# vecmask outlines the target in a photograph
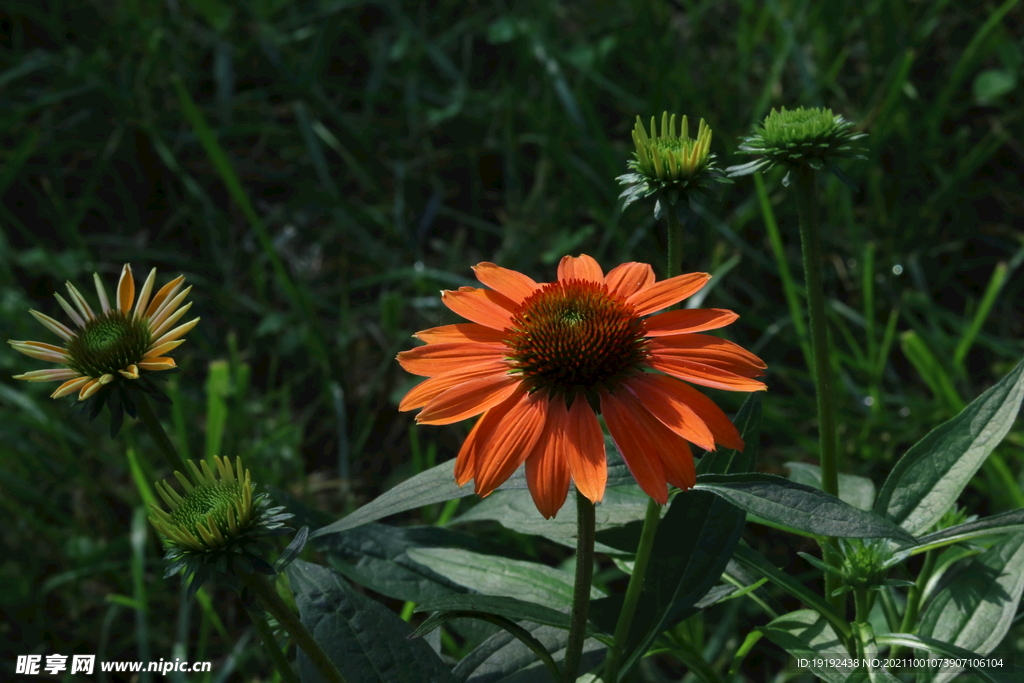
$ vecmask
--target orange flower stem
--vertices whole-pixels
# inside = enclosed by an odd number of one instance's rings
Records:
[[[595,505],[577,490],[576,494],[577,520],[578,524],[575,579],[570,630],[563,667],[563,683],[574,683],[576,680],[586,634],[594,560],[595,528]]]
[[[327,683],[346,683],[344,678],[337,668],[289,606],[284,601],[263,575],[257,573],[247,574],[239,573],[238,575],[244,585],[258,597],[300,648],[305,652],[313,665]]]
[[[838,460],[831,360],[823,292],[822,257],[817,217],[817,204],[814,171],[807,165],[790,171],[795,177],[795,192],[797,200],[808,306],[808,316],[814,362],[813,374],[816,384],[822,490],[838,498]],[[846,596],[832,596],[832,592],[839,587],[836,574],[825,572],[825,597],[841,614],[845,613]],[[833,565],[833,548],[837,546],[836,539],[830,537],[822,549],[825,562]]]
[[[624,649],[629,637],[630,629],[639,599],[652,550],[658,524],[660,520],[661,506],[653,499],[649,499],[645,518],[632,571],[621,611],[616,625],[612,646],[609,651],[604,679],[605,683],[617,683]]]
[[[138,413],[139,419],[147,428],[167,462],[173,472],[179,471],[186,475],[189,471],[180,455],[174,447],[162,426],[158,417],[155,413],[147,398],[138,391]]]

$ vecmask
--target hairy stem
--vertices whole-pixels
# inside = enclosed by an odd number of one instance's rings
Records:
[[[595,526],[595,508],[593,503],[577,490],[576,497],[578,525],[575,580],[569,637],[563,667],[563,683],[574,683],[576,680],[586,634],[594,560]]]

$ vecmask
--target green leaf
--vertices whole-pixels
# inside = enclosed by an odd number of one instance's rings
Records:
[[[918,534],[928,530],[956,500],[987,457],[1006,435],[1017,416],[1024,394],[1024,361],[1010,373],[969,405],[955,417],[936,428],[908,450],[896,464],[880,491],[874,507],[877,513],[886,514],[908,532]]]
[[[411,628],[396,615],[382,605],[353,590],[339,574],[319,565],[297,560],[286,569],[303,623],[350,683],[400,683],[413,680],[434,683],[453,683],[454,679],[450,671],[425,641],[408,639]],[[299,672],[303,683],[319,682],[323,680],[300,648],[298,655]]]
[[[519,489],[496,492],[450,522],[456,524],[485,520],[496,521],[506,528],[524,534],[541,536],[571,548],[576,546],[577,521],[575,505],[566,504],[553,519],[545,519],[539,512],[528,490]],[[635,484],[606,489],[603,501],[595,506],[596,530],[603,531],[644,519],[649,497]],[[622,552],[602,543],[595,543],[596,552],[611,553]],[[635,542],[631,547],[635,550]]]
[[[912,554],[917,554],[921,552],[942,546],[986,536],[1019,532],[1024,531],[1024,509],[1012,511],[951,527],[920,537],[918,545],[911,550]]]
[[[473,537],[449,530],[433,527],[395,527],[379,524],[367,524],[341,533],[323,537],[316,542],[317,549],[327,555],[335,569],[353,581],[389,598],[417,602],[465,592],[464,588],[448,578],[410,559],[408,551],[416,548],[453,547],[482,552],[485,546]]]
[[[695,490],[703,490],[720,496],[742,509],[782,528],[809,535],[841,537],[873,538],[877,537],[898,539],[907,543],[917,543],[914,537],[883,517],[851,506],[835,497],[818,490],[775,475],[759,473],[698,476]]]
[[[839,499],[854,507],[866,511],[871,510],[874,501],[876,489],[874,484],[869,478],[839,473],[838,477],[839,481]],[[797,462],[788,462],[784,464],[790,471],[790,480],[821,490],[822,486],[821,470],[819,466],[807,463]]]
[[[948,643],[926,637],[900,633],[877,635],[876,642],[882,645],[899,646],[921,650],[945,657],[966,659],[968,663],[975,659],[985,658],[983,656]],[[978,675],[980,679],[989,683],[1018,683],[1024,675],[1024,669],[1009,660],[1004,667],[996,668],[967,667]]]
[[[789,652],[794,658],[810,660],[811,665],[807,667],[825,683],[844,683],[853,672],[854,668],[812,666],[815,657],[842,659],[850,657],[839,637],[827,621],[818,612],[811,610],[800,610],[779,617],[758,630],[773,642]]]
[[[855,622],[853,626],[853,631],[860,644],[860,648],[866,661],[862,665],[858,672],[866,683],[900,683],[899,679],[882,666],[875,665],[885,663],[879,659],[879,650],[873,627],[869,622]],[[852,680],[857,676],[851,676]]]
[[[533,562],[521,561],[454,548],[414,548],[407,551],[409,558],[460,585],[485,595],[505,596],[555,607],[567,607],[571,605],[573,589],[573,576],[569,573]],[[594,587],[591,592],[591,598],[602,597],[600,592]]]
[[[984,655],[994,651],[1010,628],[1024,589],[1024,533],[1017,533],[1006,537],[983,553],[970,561],[928,604],[921,616],[916,631],[921,636],[935,639]],[[942,671],[937,674],[936,683],[950,680],[956,672]]]
[[[734,559],[742,565],[765,577],[810,607],[825,618],[833,629],[845,635],[851,634],[850,626],[843,618],[839,616],[823,598],[806,587],[783,570],[776,567],[766,559],[746,545],[741,543],[735,550]]]
[[[539,624],[544,624],[567,630],[570,628],[570,618],[568,614],[546,606],[510,597],[463,594],[433,599],[417,605],[415,612],[469,611],[495,614],[514,620],[523,620]]]
[[[978,74],[973,83],[973,94],[976,102],[984,107],[1003,95],[1013,90],[1017,85],[1016,73],[1008,69],[989,69]]]
[[[561,683],[553,680],[535,654],[521,642],[505,630],[491,636],[462,659],[452,672],[453,676],[458,683]],[[541,643],[557,662],[562,662],[568,637],[567,631],[552,626],[524,623],[522,627]],[[602,662],[606,649],[600,642],[591,638],[585,641],[580,671],[592,670]]]
[[[310,534],[312,538],[347,530],[398,513],[428,505],[475,494],[475,489],[469,486],[459,487],[454,480],[455,459],[453,459],[416,475],[396,486],[342,519],[321,528]],[[608,458],[608,488],[636,483],[621,458],[611,445],[606,440],[606,451]],[[498,490],[527,489],[524,468],[520,467]]]

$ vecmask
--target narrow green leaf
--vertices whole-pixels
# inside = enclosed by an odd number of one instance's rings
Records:
[[[989,659],[983,655],[929,637],[898,633],[876,635],[876,642],[882,645],[898,646],[920,650],[944,657],[964,659],[966,663],[980,659]],[[1024,668],[1004,658],[1004,667],[967,667],[978,675],[980,679],[989,683],[1018,683],[1024,675]]]
[[[950,544],[987,536],[1019,532],[1024,531],[1024,510],[1015,510],[951,527],[920,537],[918,545],[911,549],[911,554],[915,554]]]
[[[220,455],[222,446],[225,427],[228,415],[227,398],[231,392],[231,385],[228,362],[223,360],[216,360],[209,363],[209,370],[205,388],[207,400],[206,419],[205,458],[209,461],[215,455]]]
[[[544,666],[530,649],[508,632],[500,631],[487,639],[460,661],[452,671],[453,676],[458,683],[561,683],[552,678]],[[563,659],[568,633],[561,628],[524,622],[519,625],[534,637],[552,656],[559,664]],[[580,670],[592,670],[602,662],[607,648],[598,641],[590,638],[585,641]]]
[[[972,559],[929,603],[922,614],[917,629],[918,634],[984,655],[992,652],[999,644],[1008,631],[1015,615],[1024,590],[1024,533],[1018,533],[1006,537],[980,555]],[[936,683],[943,683],[956,676],[956,671],[940,671],[935,679]]]
[[[407,551],[409,558],[460,585],[485,595],[513,597],[519,599],[555,607],[569,607],[572,601],[573,577],[569,573],[533,562],[521,561],[454,548],[414,548]],[[599,598],[602,594],[594,587],[591,592],[591,598]]]
[[[984,292],[969,326],[962,335],[955,350],[953,361],[954,367],[961,369],[964,360],[973,343],[980,331],[991,310],[1006,279],[1008,272],[1008,265],[1004,260],[995,265],[988,284]]]
[[[909,543],[917,543],[914,537],[888,520],[874,513],[857,509],[830,495],[811,487],[796,483],[779,476],[760,473],[698,476],[695,490],[707,491],[723,498],[747,512],[786,528],[816,536],[871,538],[893,538]]]
[[[462,594],[432,599],[417,605],[414,611],[419,612],[467,611],[491,613],[517,621],[523,620],[539,624],[544,624],[568,630],[570,626],[570,619],[568,613],[559,611],[550,607],[505,596]]]
[[[296,560],[286,569],[303,623],[350,683],[394,683],[413,680],[434,683],[452,683],[454,679],[447,667],[425,641],[407,639],[412,629],[396,615],[382,605],[353,590],[339,574],[318,565]],[[323,680],[300,648],[298,656],[299,673],[304,683],[318,682]]]
[[[1004,378],[975,400],[956,416],[933,430],[904,454],[896,464],[880,491],[874,507],[877,513],[886,514],[908,532],[917,534],[928,530],[956,500],[987,457],[1006,435],[1018,414],[1024,394],[1024,361]]]
[[[921,378],[929,387],[934,396],[942,402],[950,412],[959,412],[963,407],[962,401],[955,387],[951,376],[946,370],[946,365],[940,362],[917,333],[913,331],[907,331],[901,335],[901,347],[906,357],[911,361]]]
[[[815,658],[843,659],[850,657],[839,637],[827,621],[819,613],[812,610],[800,610],[779,617],[758,630],[770,640],[790,653],[794,658],[811,660],[808,669],[827,683],[844,683],[853,672],[854,668],[813,666]]]
[[[874,500],[876,489],[874,483],[868,478],[859,476],[839,473],[839,499],[861,510],[871,510]],[[818,489],[822,488],[821,470],[819,466],[807,463],[797,462],[788,462],[784,464],[790,471],[790,480]]]

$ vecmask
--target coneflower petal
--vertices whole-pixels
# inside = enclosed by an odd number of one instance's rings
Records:
[[[192,286],[190,285],[174,297],[165,302],[154,314],[149,320],[150,327],[156,329],[162,329],[162,324],[176,309],[184,299],[190,293]]]
[[[609,292],[613,297],[625,299],[641,289],[651,285],[655,280],[655,273],[649,264],[634,262],[627,262],[612,269],[605,278],[605,282],[608,286]]]
[[[185,279],[184,275],[180,275],[163,286],[155,295],[146,310],[145,315],[146,319],[151,319],[163,304],[169,297],[173,297],[181,286]]]
[[[122,376],[128,379],[138,379],[139,375],[139,369],[137,365],[131,363],[127,368],[118,371]]]
[[[535,505],[543,516],[549,519],[555,516],[566,500],[570,479],[570,472],[565,455],[567,418],[563,398],[557,397],[550,402],[548,418],[533,450],[526,460],[525,471],[528,488]],[[561,405],[560,413],[554,413]]]
[[[130,264],[124,264],[117,288],[117,296],[118,308],[122,313],[127,314],[131,308],[135,292],[135,286]]]
[[[664,433],[659,434],[666,444],[659,453],[660,460],[668,483],[684,491],[693,487],[696,483],[696,476],[694,462],[690,448],[686,441],[673,434],[669,435]]]
[[[162,320],[158,326],[154,326],[152,321],[150,321],[150,334],[152,338],[157,338],[173,326],[179,319],[185,315],[192,306],[192,302],[189,302],[177,310],[172,314]]]
[[[96,317],[91,308],[80,292],[69,282],[66,282],[66,287],[72,300],[85,320],[92,320]]]
[[[152,343],[151,348],[158,347],[166,343],[174,340],[186,334],[196,326],[201,318],[196,318],[165,333]]]
[[[30,371],[13,377],[15,379],[33,382],[56,381],[63,381],[75,378],[80,377],[81,373],[73,369],[67,368],[60,368],[58,369],[46,369]]]
[[[58,302],[71,319],[80,328],[85,328],[85,320],[69,305],[67,301],[62,298],[59,294],[55,293],[54,295]]]
[[[186,341],[182,339],[176,339],[178,340],[169,341],[152,347],[144,353],[143,360],[162,355],[176,348]]]
[[[430,344],[399,353],[397,359],[403,368],[411,374],[430,377],[458,370],[466,365],[501,360],[506,352],[504,345],[476,343],[453,343],[451,344]]]
[[[70,380],[61,385],[58,389],[51,394],[51,398],[56,399],[65,396],[78,390],[84,385],[92,381],[92,378],[85,376],[81,376]]]
[[[71,340],[74,336],[74,332],[69,328],[65,326],[61,323],[45,315],[34,310],[30,310],[30,314],[43,325],[66,341]]]
[[[646,413],[636,414],[615,396],[606,390],[600,389],[601,411],[613,440],[632,474],[643,491],[661,505],[667,504],[668,494],[665,473],[658,453],[657,445],[653,440],[649,429],[651,425],[643,423],[642,418]]]
[[[604,438],[600,425],[595,414],[586,399],[582,395],[578,395],[567,412],[565,424],[567,428],[564,437],[565,457],[577,489],[587,498],[595,503],[600,502],[606,489],[607,477],[607,465]]]
[[[460,383],[446,390],[431,400],[415,418],[417,423],[438,425],[451,424],[478,415],[509,398],[516,389],[521,380],[513,376],[496,374]]]
[[[457,291],[442,290],[442,302],[451,310],[457,314],[469,320],[497,330],[503,330],[509,327],[513,311],[517,308],[515,302],[499,292],[487,289],[477,289],[465,287]]]
[[[81,391],[80,389],[78,400],[83,401],[89,398],[99,391],[104,386],[98,379],[94,379],[82,386]]]
[[[723,309],[681,309],[660,313],[645,319],[646,337],[658,337],[683,334],[721,328],[735,321],[739,316],[734,312]]]
[[[479,443],[486,441],[494,427],[499,424],[504,417],[518,401],[519,396],[515,396],[492,408],[478,419],[463,443],[457,456],[454,471],[455,481],[460,487],[464,485],[475,476],[478,457],[480,453]]]
[[[429,344],[444,343],[478,342],[487,343],[501,343],[506,335],[502,332],[476,323],[459,323],[432,328],[415,333],[413,337]]]
[[[171,369],[177,367],[175,362],[172,358],[166,357],[157,357],[146,361],[137,363],[137,365],[140,369],[150,371],[159,371]]]
[[[136,321],[142,317],[150,298],[154,285],[156,274],[156,269],[154,266],[149,274],[139,294],[135,307],[133,316]]]
[[[486,286],[504,295],[517,304],[521,303],[541,286],[531,278],[519,272],[501,267],[489,262],[483,262],[473,267],[477,279]]]
[[[564,281],[572,279],[584,280],[599,283],[604,283],[604,274],[599,264],[590,255],[582,254],[578,257],[564,256],[560,261],[557,272],[559,281]]]
[[[101,305],[101,309],[104,314],[108,313],[111,310],[107,294],[98,273],[94,272],[93,277],[97,295]]]
[[[748,372],[757,373],[749,376],[759,376],[766,365],[761,359],[738,344],[715,336],[698,334],[680,334],[660,337],[651,341],[648,346],[651,351],[684,357],[691,360],[715,364],[715,361],[745,367],[744,375]]]
[[[629,396],[628,392],[621,392],[617,395],[634,410],[646,409],[672,431],[707,451],[715,450],[713,433],[693,410],[672,391],[672,385],[682,384],[679,380],[662,375],[647,373],[641,373],[626,380],[625,385],[636,397]]]
[[[699,362],[689,361],[679,357],[657,353],[652,353],[647,363],[649,367],[695,384],[730,391],[757,391],[766,390],[766,386],[761,382]]]
[[[398,408],[402,412],[416,409],[424,406],[436,397],[450,388],[468,381],[488,376],[501,376],[507,373],[508,365],[502,361],[486,361],[486,362],[471,364],[454,371],[445,373],[429,378],[411,389],[403,398]]]
[[[477,457],[475,477],[475,491],[482,497],[489,495],[492,491],[507,480],[532,451],[543,429],[549,400],[539,393],[530,394],[521,390],[507,400],[516,401],[503,420],[485,433],[489,438],[477,444],[481,452]],[[483,419],[489,419],[487,414]]]
[[[70,361],[70,357],[65,349],[41,342],[10,340],[8,343],[16,350],[31,357],[41,360],[65,364]]]
[[[636,314],[642,316],[664,309],[687,298],[701,289],[711,277],[708,273],[688,273],[654,283],[637,291],[626,299],[627,303],[633,304],[636,308]]]

